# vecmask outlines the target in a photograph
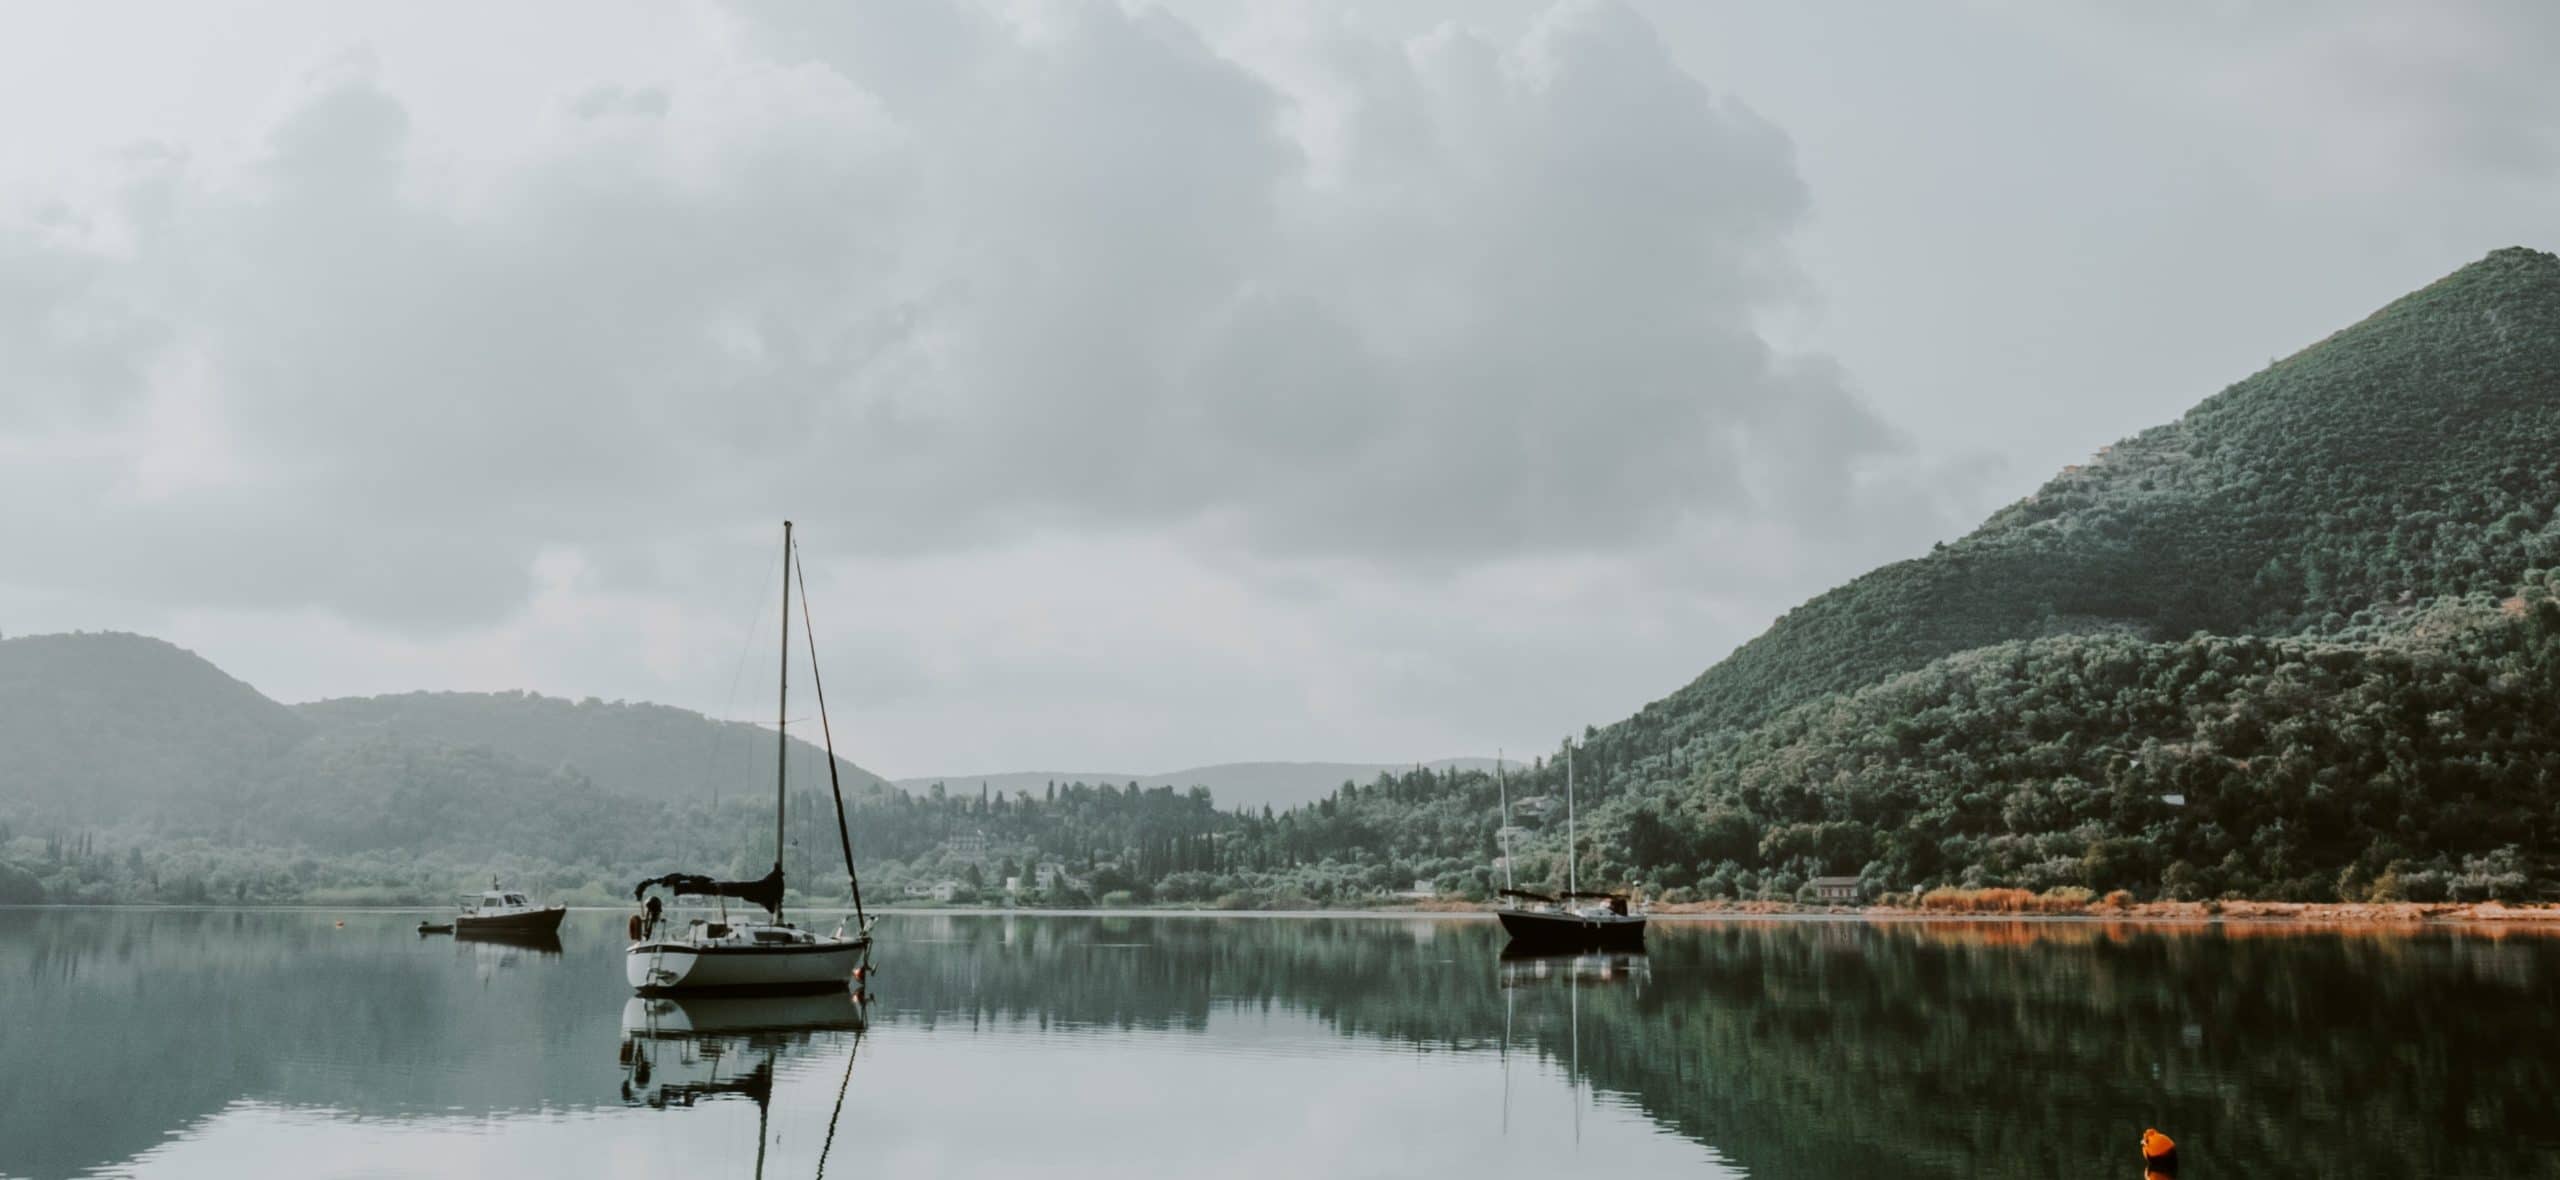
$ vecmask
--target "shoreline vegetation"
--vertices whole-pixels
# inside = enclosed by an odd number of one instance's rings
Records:
[[[2502,927],[2560,934],[2560,905],[2498,903],[2361,903],[2226,899],[2202,901],[2096,899],[2034,894],[1998,889],[1965,891],[1941,890],[1916,901],[1903,895],[1856,906],[1762,900],[1653,903],[1647,911],[1653,919],[1687,923],[1723,920],[1812,919],[1881,922],[1939,921],[1966,922],[2034,921],[2061,924],[2231,924],[2316,927]],[[1245,908],[1166,903],[1093,906],[889,904],[872,907],[872,913],[927,916],[1375,918],[1492,916],[1487,904],[1456,898],[1329,907],[1317,905]],[[351,902],[298,902],[211,904],[137,902],[0,904],[0,910],[116,910],[441,913],[439,902]],[[849,904],[805,903],[790,907],[798,914],[834,916],[853,912]],[[585,903],[568,906],[581,912],[622,912],[631,906]],[[669,912],[714,912],[710,907],[685,906]]]

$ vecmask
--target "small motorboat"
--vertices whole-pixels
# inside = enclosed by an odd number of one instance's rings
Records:
[[[498,889],[493,879],[492,888],[476,897],[465,897],[449,929],[457,935],[470,934],[555,937],[566,913],[565,905],[538,906],[522,893]]]
[[[450,922],[438,923],[430,920],[420,922],[417,928],[417,932],[422,935],[433,934],[450,934],[455,932],[455,925]]]

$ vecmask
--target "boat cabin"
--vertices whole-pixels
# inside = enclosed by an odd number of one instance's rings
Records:
[[[476,900],[466,899],[462,907],[466,913],[489,914],[532,909],[531,904],[524,894],[511,892],[487,892],[477,896]]]
[[[697,920],[690,921],[682,934],[663,940],[669,945],[686,945],[696,947],[759,947],[812,945],[818,940],[815,932],[787,923],[779,924]]]

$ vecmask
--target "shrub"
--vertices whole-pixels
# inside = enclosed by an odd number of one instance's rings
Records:
[[[2095,895],[2091,889],[2077,885],[2056,887],[2048,890],[2037,899],[2037,907],[2044,912],[2075,912],[2085,910]]]

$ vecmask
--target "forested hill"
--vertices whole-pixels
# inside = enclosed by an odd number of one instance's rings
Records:
[[[1866,685],[1959,651],[2036,636],[2114,632],[2149,638],[2334,630],[2356,612],[2432,596],[2511,592],[2524,570],[2560,562],[2560,532],[2551,528],[2560,486],[2560,258],[2513,247],[2495,253],[2203,401],[2180,420],[2118,442],[1929,556],[1884,567],[1809,601],[1648,713],[1683,734],[1748,727],[1793,704]]]
[[[0,801],[39,811],[75,805],[84,817],[113,818],[150,802],[230,782],[269,763],[311,735],[310,723],[192,653],[160,640],[130,634],[103,633],[23,636],[0,641],[0,760]]]
[[[464,747],[484,747],[542,768],[570,767],[611,791],[682,803],[716,794],[762,791],[770,786],[772,731],[742,722],[722,722],[685,709],[639,702],[576,701],[524,692],[420,692],[361,698],[336,698],[298,706],[296,711],[325,732],[345,738],[379,735]],[[790,774],[800,784],[826,783],[825,752],[798,738],[795,725]],[[848,790],[874,788],[884,780],[840,757],[838,769]]]
[[[157,639],[120,632],[26,636],[0,641],[0,816],[29,824],[95,825],[130,820],[190,822],[263,802],[279,835],[312,823],[328,824],[333,839],[400,825],[369,813],[394,803],[422,812],[472,799],[491,806],[532,806],[575,785],[589,794],[683,803],[765,794],[772,785],[772,731],[660,705],[551,698],[529,693],[426,693],[330,700],[291,708],[273,701],[189,651]],[[793,781],[822,789],[827,780],[824,752],[795,736],[791,747]],[[880,778],[840,758],[847,793],[861,797],[881,789]]]
[[[1883,568],[1808,602],[1684,689],[1590,738],[1581,761],[1601,807],[1595,853],[1624,878],[1709,892],[1786,893],[1810,873],[1862,873],[1874,888],[1983,883],[2315,898],[2548,888],[2560,880],[2560,616],[2549,569],[2560,564],[2560,259],[2533,250],[2503,249],[2224,390],[2177,421],[2116,444],[1928,556]]]

